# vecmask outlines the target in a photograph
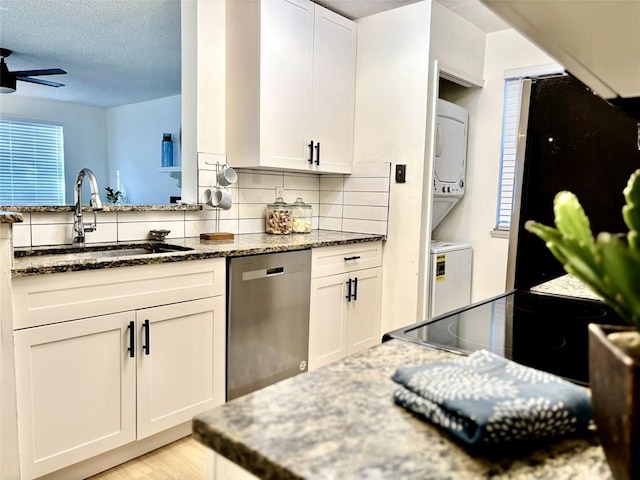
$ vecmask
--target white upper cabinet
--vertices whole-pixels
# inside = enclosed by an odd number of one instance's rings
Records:
[[[227,54],[226,146],[228,163],[237,167],[262,167],[314,172],[350,173],[353,153],[353,136],[355,93],[356,24],[308,0],[251,0],[227,2],[226,46]]]

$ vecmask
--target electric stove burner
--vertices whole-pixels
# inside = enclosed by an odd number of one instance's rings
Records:
[[[468,354],[476,350],[485,349],[509,358],[519,363],[550,372],[581,384],[588,384],[588,336],[587,325],[591,323],[612,324],[624,324],[617,315],[606,305],[596,301],[516,290],[447,314],[385,334],[383,341],[394,338],[410,341],[457,353]]]

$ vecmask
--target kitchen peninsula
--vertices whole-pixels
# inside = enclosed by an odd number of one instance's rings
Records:
[[[240,398],[195,417],[193,424],[194,436],[203,444],[260,478],[279,479],[347,478],[360,479],[400,478],[404,479],[533,478],[563,479],[568,478],[612,478],[594,430],[583,438],[570,438],[536,448],[518,449],[507,455],[502,447],[484,455],[466,450],[432,425],[417,418],[394,404],[393,391],[398,387],[390,378],[396,368],[456,357],[454,354],[398,340],[392,340],[314,371],[300,375]]]

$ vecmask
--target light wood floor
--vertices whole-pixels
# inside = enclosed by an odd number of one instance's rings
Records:
[[[158,449],[94,476],[90,477],[90,480],[171,480],[175,479],[186,480],[201,480],[205,478],[206,466],[206,447],[189,436]]]

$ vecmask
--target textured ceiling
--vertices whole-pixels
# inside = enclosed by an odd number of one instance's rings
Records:
[[[0,46],[15,51],[6,61],[10,71],[59,67],[69,74],[41,77],[56,82],[64,83],[65,87],[55,88],[18,81],[16,94],[25,95],[103,107],[120,105],[180,94],[180,0],[0,0]]]
[[[15,51],[6,61],[10,70],[61,68],[69,74],[43,77],[67,86],[56,88],[18,82],[16,94],[52,99],[94,106],[110,107],[180,94],[180,0],[0,0],[0,46]],[[320,4],[349,18],[356,19],[416,2],[420,0],[315,0]],[[436,0],[486,32],[509,28],[477,0]]]

